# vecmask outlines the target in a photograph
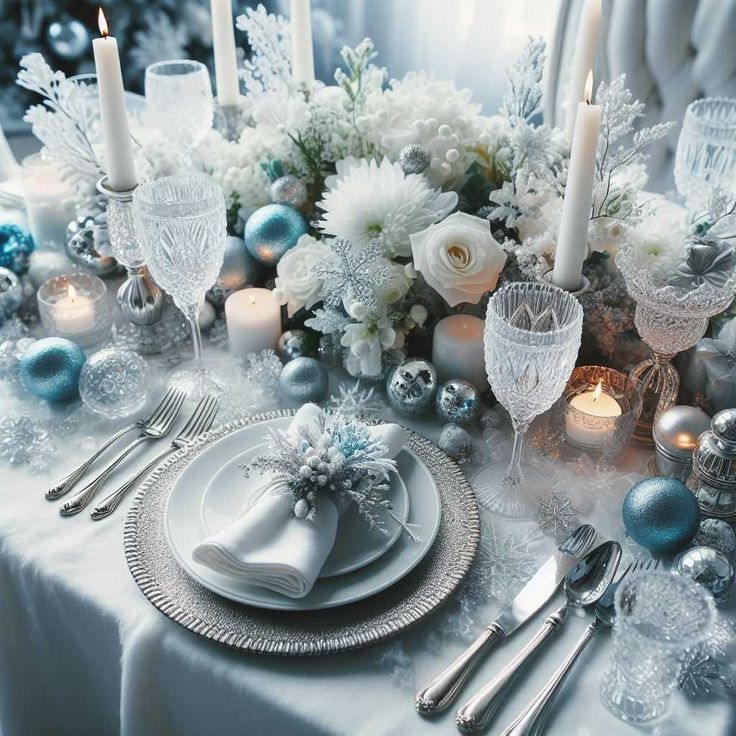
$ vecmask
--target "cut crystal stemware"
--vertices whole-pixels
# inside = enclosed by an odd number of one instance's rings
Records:
[[[494,294],[489,302],[484,335],[485,361],[489,382],[497,399],[510,413],[515,435],[511,460],[508,466],[498,463],[486,467],[478,492],[479,501],[498,514],[513,518],[523,518],[528,515],[533,488],[542,483],[543,477],[536,469],[521,462],[523,437],[533,419],[549,408],[561,394],[572,371],[580,345],[583,313],[581,305],[572,295],[554,286],[544,283],[519,282],[507,285]]]

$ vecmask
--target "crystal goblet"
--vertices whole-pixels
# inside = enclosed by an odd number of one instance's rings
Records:
[[[600,692],[604,705],[621,720],[634,723],[646,723],[661,717],[667,710],[671,692],[676,683],[680,668],[680,658],[686,649],[699,643],[707,634],[715,618],[715,606],[712,596],[702,587],[690,580],[659,571],[647,571],[628,576],[619,587],[615,597],[616,619],[613,631],[613,647],[610,666],[601,681]]]
[[[532,466],[521,463],[523,437],[533,419],[551,407],[562,393],[570,376],[580,346],[583,310],[576,298],[561,289],[546,283],[519,282],[510,284],[496,292],[489,301],[484,335],[485,364],[489,382],[496,397],[509,412],[514,430],[514,442],[511,460],[507,468],[497,462],[487,467],[478,495],[479,502],[499,514],[513,518],[523,518],[529,514],[532,488],[542,484],[543,476]]]
[[[736,99],[717,97],[698,99],[690,104],[685,113],[676,151],[674,174],[677,190],[686,200],[689,208],[697,213],[706,209],[712,193],[716,187],[722,187],[731,198],[736,192]]]
[[[157,284],[171,295],[177,307],[184,313],[190,325],[194,349],[194,365],[177,372],[171,379],[178,381],[185,380],[193,385],[194,393],[201,396],[208,392],[222,393],[226,380],[204,364],[198,315],[208,289],[215,283],[223,262],[226,236],[226,211],[223,191],[212,179],[203,175],[176,175],[155,180],[139,185],[133,194],[133,210],[135,226],[147,265]]]
[[[204,137],[212,127],[214,111],[210,77],[206,66],[198,61],[188,60],[170,60],[155,63],[148,66],[145,72],[146,113],[151,124],[166,138],[178,142],[188,154]]]
[[[636,302],[635,323],[640,336],[652,352],[652,357],[640,363],[632,369],[631,376],[640,383],[642,399],[642,411],[633,434],[633,439],[641,444],[652,445],[653,441],[651,432],[653,423],[662,412],[675,404],[679,389],[679,376],[671,361],[675,355],[693,346],[705,333],[710,318],[726,309],[736,294],[736,266],[731,266],[731,272],[721,287],[706,281],[695,289],[669,284],[664,275],[653,271],[646,261],[646,255],[633,240],[621,244],[615,260],[624,277],[628,292]]]

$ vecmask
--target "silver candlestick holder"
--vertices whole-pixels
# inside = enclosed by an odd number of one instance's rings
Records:
[[[161,291],[151,278],[144,264],[143,255],[135,235],[132,213],[132,200],[135,187],[128,190],[120,191],[110,188],[107,182],[107,177],[102,177],[97,184],[97,190],[108,199],[107,221],[110,244],[113,256],[127,269],[128,277],[117,291],[117,298],[121,311],[126,319],[133,324],[141,326],[152,325],[160,319],[163,305],[163,296]]]
[[[241,96],[236,104],[228,105],[221,105],[216,100],[214,112],[214,128],[219,131],[224,138],[229,141],[234,141],[238,140],[247,123],[247,108],[245,98]]]

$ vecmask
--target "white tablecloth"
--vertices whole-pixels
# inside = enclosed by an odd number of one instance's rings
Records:
[[[438,634],[445,614],[440,611],[392,642],[343,655],[299,659],[249,655],[227,650],[180,628],[153,608],[138,590],[126,566],[122,546],[122,529],[128,501],[111,518],[93,523],[86,512],[66,520],[58,516],[57,505],[46,502],[42,493],[51,480],[64,474],[85,455],[76,436],[56,454],[58,466],[43,475],[31,475],[23,468],[0,467],[0,730],[3,736],[86,735],[158,736],[340,734],[375,736],[394,734],[455,734],[454,707],[438,718],[422,719],[414,710],[414,692],[458,654],[468,641],[460,636]],[[611,716],[599,703],[598,682],[608,660],[607,631],[592,642],[561,694],[546,733],[576,736],[638,733]],[[670,736],[682,734],[721,736],[736,733],[736,717],[723,700],[695,704],[677,694],[671,716],[653,732]],[[489,732],[498,732],[547,679],[588,621],[574,616],[506,702]],[[543,618],[541,613],[526,631],[520,631],[487,659],[463,693],[469,695],[516,652]],[[621,533],[616,518],[600,516],[600,508],[616,508],[617,500],[596,499],[590,506],[594,520],[607,533]],[[482,613],[474,615],[473,629],[489,622],[502,603],[492,599]],[[553,547],[550,540],[542,537],[533,547],[540,560]],[[436,424],[418,428],[435,440],[439,429]],[[545,610],[559,606],[561,593]],[[520,524],[508,526],[521,534]]]

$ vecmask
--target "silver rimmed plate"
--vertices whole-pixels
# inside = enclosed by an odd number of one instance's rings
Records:
[[[290,416],[293,412],[272,412],[217,429],[204,436],[193,446],[178,452],[158,468],[137,493],[126,520],[124,542],[126,558],[134,579],[150,602],[167,616],[192,632],[222,644],[245,651],[282,655],[311,655],[338,652],[361,647],[383,640],[413,625],[433,612],[450,596],[470,569],[480,537],[480,521],[475,496],[459,467],[431,442],[413,432],[406,447],[428,470],[440,495],[442,512],[437,538],[420,563],[398,583],[364,600],[340,607],[314,611],[308,615],[298,612],[261,609],[233,602],[211,592],[191,578],[181,567],[169,548],[164,532],[164,521],[168,496],[179,475],[205,448],[243,426],[275,417]]]
[[[333,552],[328,560],[330,575],[319,579],[306,597],[294,599],[216,572],[192,560],[192,551],[199,542],[223,528],[241,514],[249,496],[263,481],[258,477],[245,480],[239,466],[263,448],[263,440],[269,428],[287,429],[290,417],[282,417],[253,424],[237,429],[202,451],[179,476],[173,486],[167,506],[165,521],[166,535],[173,553],[186,572],[211,591],[237,602],[259,607],[282,610],[312,610],[344,605],[371,596],[397,582],[420,562],[433,543],[439,527],[441,510],[439,494],[431,474],[411,451],[402,451],[397,458],[399,477],[392,480],[391,497],[400,518],[407,519],[408,509],[412,509],[409,521],[416,526],[421,541],[413,542],[394,521],[386,520],[392,533],[388,537],[369,530],[355,512],[349,509],[340,525]]]

